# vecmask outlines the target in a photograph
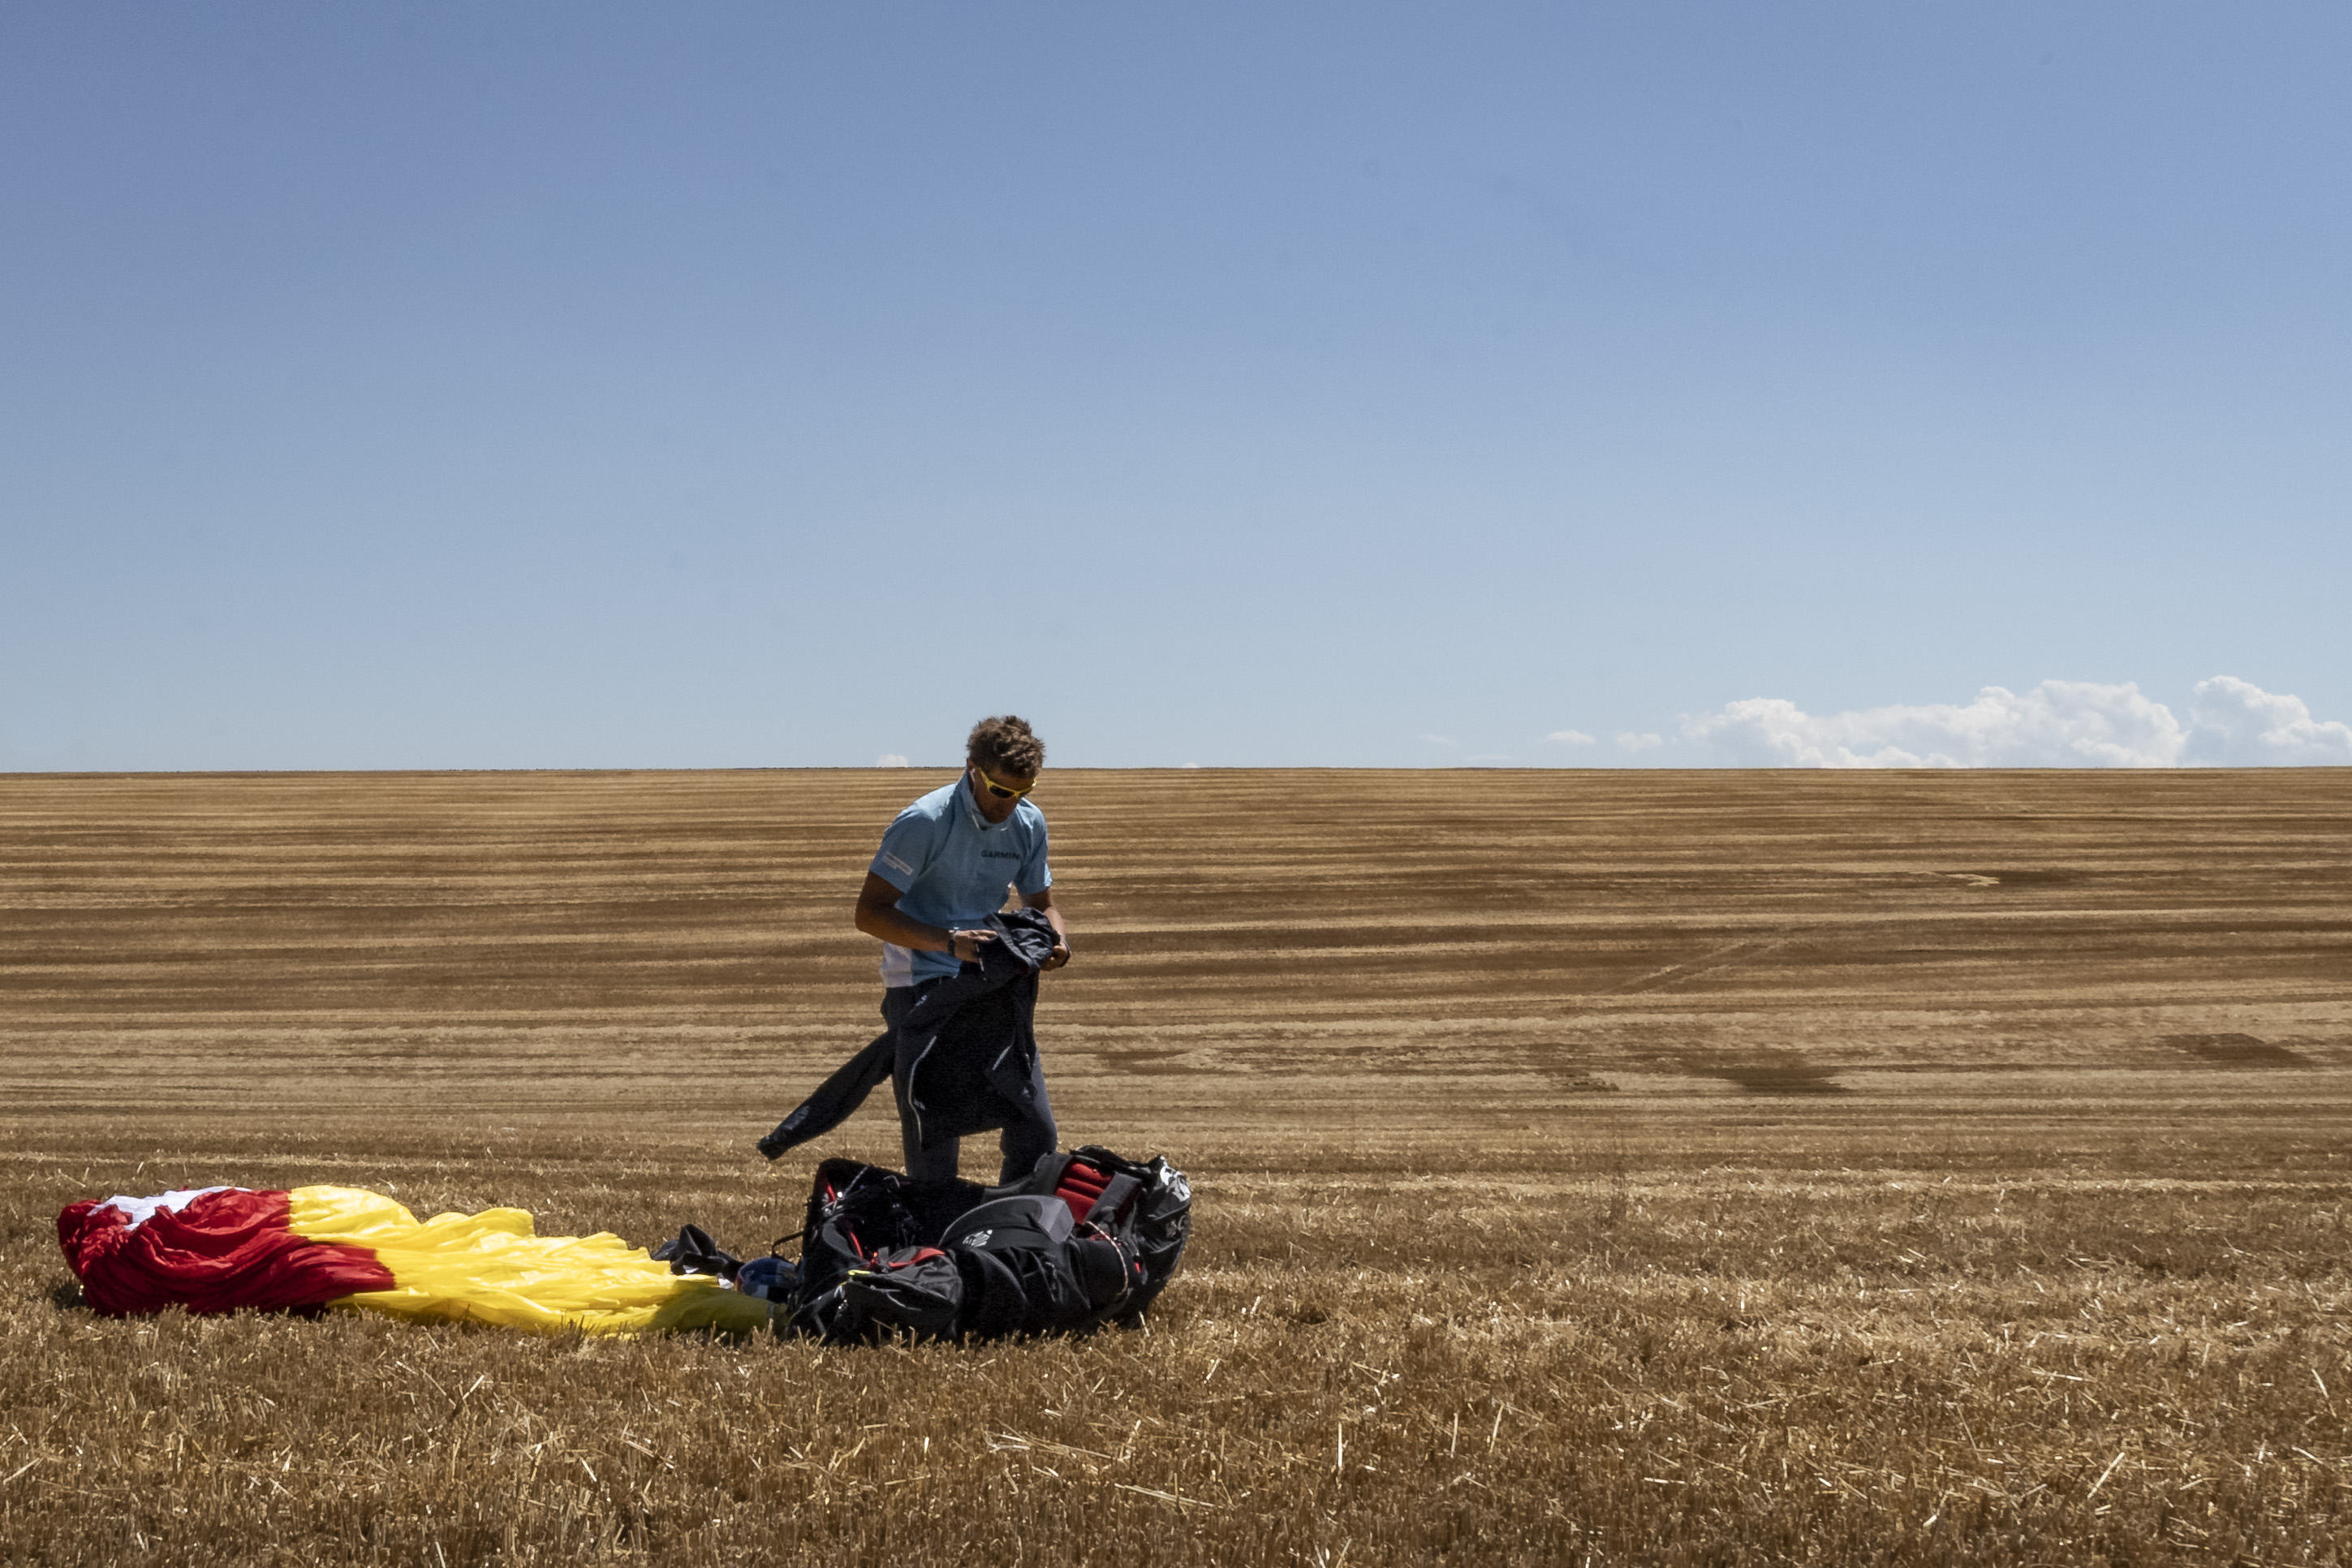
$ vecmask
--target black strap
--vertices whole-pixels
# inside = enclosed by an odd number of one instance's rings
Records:
[[[1073,1153],[1057,1152],[1042,1157],[1030,1173],[1010,1186],[1012,1191],[1037,1195],[1053,1195],[1057,1194],[1064,1174],[1076,1156]]]
[[[1090,1207],[1085,1218],[1086,1223],[1100,1223],[1108,1225],[1140,1187],[1140,1181],[1133,1174],[1120,1174],[1112,1178]]]
[[[669,1262],[672,1274],[706,1274],[731,1279],[740,1266],[740,1259],[724,1250],[700,1226],[689,1223],[682,1227],[678,1237],[654,1248],[649,1255],[653,1260]]]

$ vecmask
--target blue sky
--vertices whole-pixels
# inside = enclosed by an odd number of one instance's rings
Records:
[[[2135,760],[2263,760],[2194,740],[2218,691],[2304,703],[2307,760],[2329,760],[2352,710],[2352,12],[2323,5],[624,6],[10,5],[0,25],[0,768],[787,765],[950,761],[979,713],[1025,713],[1066,765],[1822,761],[1822,735],[1737,702],[1780,701],[1854,759],[2034,760],[1885,740],[2003,687],[2067,761],[2081,691],[2103,724],[2137,700],[2173,716]]]

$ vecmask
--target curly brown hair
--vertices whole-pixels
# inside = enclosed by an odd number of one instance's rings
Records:
[[[1045,754],[1045,743],[1034,735],[1026,721],[1014,715],[986,717],[973,727],[967,741],[967,761],[1000,776],[1032,777],[1042,769]]]

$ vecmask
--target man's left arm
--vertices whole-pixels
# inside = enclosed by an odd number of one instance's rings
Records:
[[[1042,913],[1056,933],[1056,942],[1050,956],[1042,968],[1047,970],[1058,969],[1068,963],[1069,953],[1067,933],[1063,914],[1055,905],[1052,888],[1048,886],[1034,892],[1022,895],[1024,908]]]

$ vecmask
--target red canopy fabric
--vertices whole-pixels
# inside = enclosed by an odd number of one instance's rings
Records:
[[[227,1188],[168,1196],[180,1202],[89,1200],[68,1205],[58,1217],[58,1240],[92,1310],[110,1316],[152,1313],[176,1303],[195,1313],[315,1309],[355,1292],[392,1289],[395,1279],[369,1248],[310,1240],[289,1228],[290,1194],[285,1191]]]

